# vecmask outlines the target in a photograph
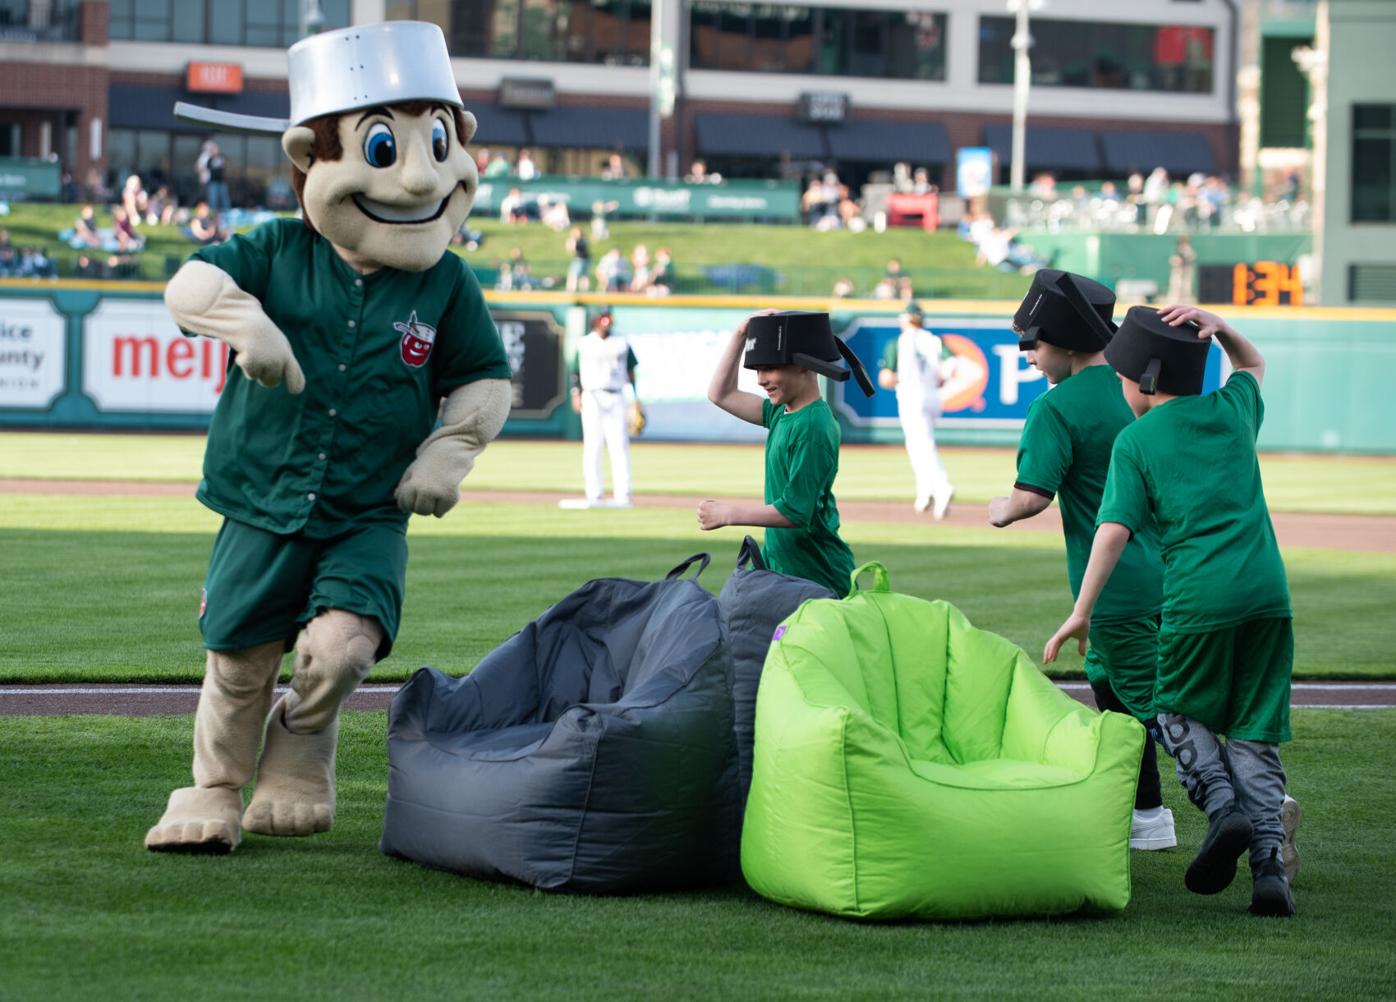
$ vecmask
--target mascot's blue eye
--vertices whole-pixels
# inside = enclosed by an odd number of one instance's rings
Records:
[[[391,130],[386,124],[380,122],[373,125],[364,141],[364,153],[366,161],[375,168],[385,168],[390,166],[396,161],[396,149],[395,140]]]
[[[438,163],[446,160],[449,149],[449,136],[444,123],[440,119],[436,119],[433,123],[431,136],[433,154]]]

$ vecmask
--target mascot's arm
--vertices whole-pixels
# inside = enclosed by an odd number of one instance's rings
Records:
[[[418,448],[417,457],[404,473],[394,495],[401,509],[421,515],[442,516],[458,502],[461,482],[473,467],[474,459],[499,433],[509,413],[512,401],[512,385],[509,379],[483,379],[459,387],[445,398],[441,412],[441,425]]]
[[[185,263],[166,286],[165,300],[171,314],[182,329],[223,340],[236,352],[236,362],[248,377],[267,387],[277,386],[284,380],[288,391],[296,395],[304,390],[305,378],[286,337],[266,314],[256,298],[242,290],[226,272],[206,262],[196,260]]]

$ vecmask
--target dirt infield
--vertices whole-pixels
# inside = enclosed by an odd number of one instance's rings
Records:
[[[192,714],[197,704],[199,688],[193,685],[14,685],[0,686],[0,716],[54,716],[77,715],[146,716]],[[1396,683],[1326,682],[1294,683],[1291,706],[1316,708],[1377,709],[1396,707]],[[399,686],[390,684],[372,684],[363,686],[351,696],[346,708],[351,711],[383,710],[387,708]],[[1058,682],[1068,694],[1088,705],[1094,705],[1087,682]]]
[[[1280,512],[1271,514],[1279,544],[1285,547],[1308,547],[1364,552],[1396,553],[1396,518],[1381,516]],[[196,483],[168,482],[0,479],[0,494],[69,494],[115,496],[193,496]],[[924,525],[928,534],[923,539],[929,543],[938,527],[988,528],[985,505],[955,504],[943,522],[934,522],[928,515],[916,513],[908,503],[883,501],[843,501],[839,502],[840,515],[846,524],[860,520]],[[466,491],[461,496],[466,503],[555,503],[569,495],[553,492]],[[1061,534],[1059,510],[1054,506],[1032,519],[1017,524],[1006,531]],[[636,500],[639,507],[696,508],[698,497],[667,495],[643,495]]]

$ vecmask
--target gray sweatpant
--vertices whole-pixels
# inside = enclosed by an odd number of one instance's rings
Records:
[[[1175,760],[1177,774],[1191,801],[1210,817],[1232,801],[1251,820],[1253,827],[1250,855],[1251,866],[1255,866],[1269,858],[1272,849],[1279,849],[1283,841],[1281,814],[1286,788],[1286,777],[1279,758],[1277,744],[1228,739],[1223,743],[1204,724],[1180,714],[1162,712],[1158,716],[1164,748]]]

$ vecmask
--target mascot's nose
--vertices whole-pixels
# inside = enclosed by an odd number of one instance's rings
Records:
[[[426,195],[435,191],[439,183],[434,160],[427,144],[419,138],[415,138],[407,144],[400,175],[400,182],[405,192],[414,195]]]

